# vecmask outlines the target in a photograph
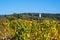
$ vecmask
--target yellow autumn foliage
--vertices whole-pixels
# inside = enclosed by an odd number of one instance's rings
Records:
[[[28,32],[27,37],[30,38],[30,34]]]

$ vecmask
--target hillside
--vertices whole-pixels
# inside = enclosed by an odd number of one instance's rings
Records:
[[[6,15],[1,15],[0,18],[0,40],[60,40],[60,20],[59,22],[60,18],[60,14],[46,14],[42,13],[41,16],[41,18],[39,18],[39,13],[28,13],[18,14],[14,13],[16,14]]]

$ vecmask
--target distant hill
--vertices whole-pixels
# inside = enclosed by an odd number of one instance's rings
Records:
[[[41,18],[43,19],[48,18],[56,20],[60,20],[60,14],[55,14],[43,13],[19,13],[21,14],[17,13],[19,14],[15,13],[14,14],[8,15],[0,15],[0,17],[6,17],[8,19],[20,19],[18,18],[26,20],[33,20],[31,19],[35,20],[39,20],[39,14],[41,14]],[[9,18],[9,16],[10,16],[10,17]]]

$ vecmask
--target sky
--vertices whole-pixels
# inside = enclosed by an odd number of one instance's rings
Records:
[[[60,0],[0,0],[0,15],[1,15],[5,14],[3,15],[7,14],[18,13],[60,13]]]

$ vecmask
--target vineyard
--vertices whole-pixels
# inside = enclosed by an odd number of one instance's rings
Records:
[[[0,18],[1,19],[0,22],[0,40],[60,40],[60,21],[47,18],[48,19],[43,19],[42,21],[40,20],[35,20],[31,19],[33,20],[29,20],[17,19],[11,20],[4,18]]]

